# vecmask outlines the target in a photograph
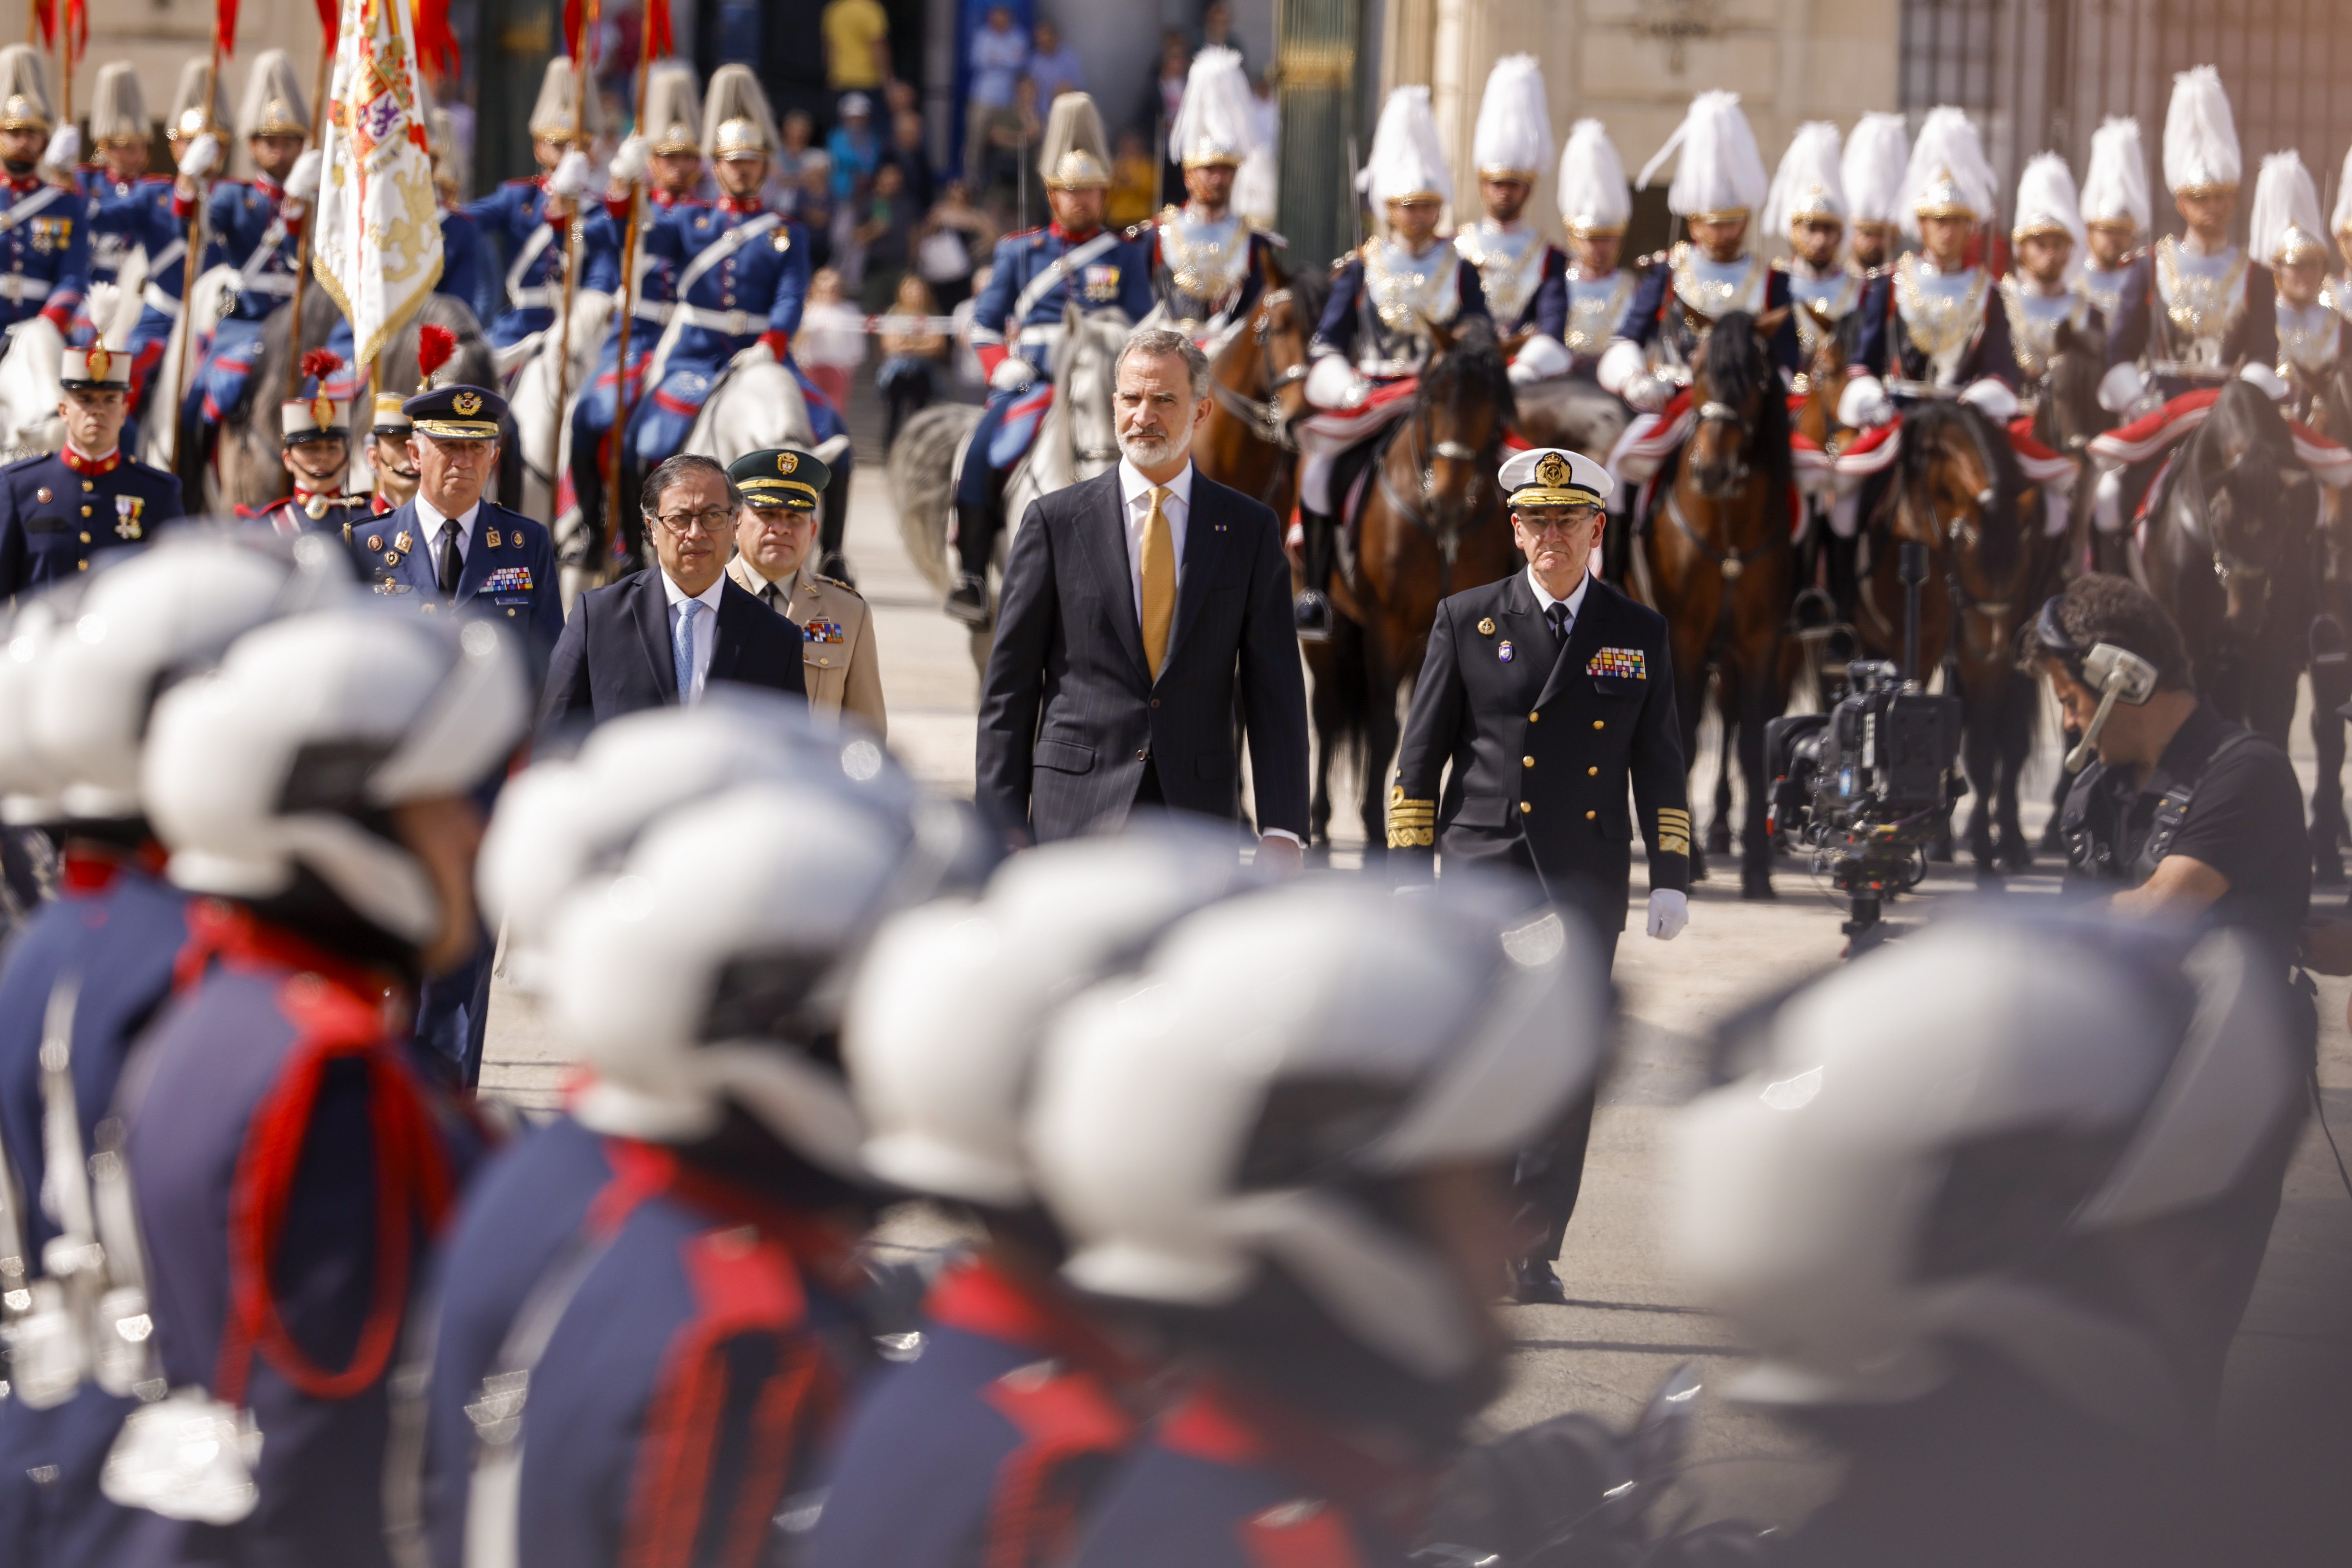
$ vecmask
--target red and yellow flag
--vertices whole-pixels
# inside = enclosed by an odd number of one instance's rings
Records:
[[[312,254],[314,274],[352,323],[358,363],[368,364],[421,305],[441,277],[443,259],[438,198],[432,176],[412,13],[407,0],[342,0],[324,135],[325,162]]]

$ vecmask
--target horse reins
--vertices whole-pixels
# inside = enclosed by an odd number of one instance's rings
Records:
[[[1381,490],[1392,509],[1433,538],[1441,557],[1440,598],[1450,593],[1451,575],[1464,534],[1480,520],[1474,508],[1467,523],[1441,529],[1397,489],[1386,469],[1387,448],[1375,457]],[[1493,451],[1499,443],[1499,432],[1484,451],[1450,440],[1439,442],[1428,449],[1429,461],[1422,458],[1421,423],[1418,415],[1404,423],[1410,437],[1412,466],[1419,470],[1421,497],[1424,502],[1433,500],[1437,489],[1433,459],[1441,458],[1479,465],[1474,471],[1470,493],[1475,494],[1486,471],[1493,468]]]
[[[1695,529],[1679,499],[1679,483],[1668,486],[1665,500],[1666,515],[1687,540],[1715,565],[1726,584],[1738,583],[1748,563],[1774,548],[1779,540],[1769,530],[1765,540],[1749,549],[1736,552],[1719,548]],[[1745,422],[1738,409],[1727,404],[1711,400],[1701,405],[1696,416],[1699,423],[1726,423],[1739,427],[1745,436]],[[1734,470],[1739,483],[1745,485],[1752,470],[1746,459],[1746,441],[1742,439],[1739,459]]]
[[[1248,424],[1254,437],[1294,454],[1299,447],[1280,405],[1279,395],[1284,388],[1307,377],[1308,370],[1303,363],[1268,378],[1265,400],[1254,399],[1212,376],[1211,392],[1222,407]],[[1252,335],[1262,354],[1269,341],[1273,311],[1293,299],[1289,289],[1282,289],[1265,295],[1252,325]]]

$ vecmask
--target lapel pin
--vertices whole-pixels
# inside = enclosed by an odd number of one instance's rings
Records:
[[[1480,635],[1493,636],[1496,629],[1496,622],[1490,617],[1482,619],[1478,624],[1476,628]]]
[[[1505,663],[1512,662],[1514,656],[1513,645],[1507,638],[1498,643],[1498,660]]]

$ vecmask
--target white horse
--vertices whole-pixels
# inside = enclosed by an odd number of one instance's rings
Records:
[[[705,399],[680,452],[709,457],[728,465],[748,453],[790,444],[814,451],[820,460],[832,465],[850,445],[845,433],[820,446],[814,445],[813,426],[803,392],[795,377],[763,345],[754,344],[737,353]]]
[[[139,458],[151,466],[173,472],[176,457],[179,399],[189,385],[185,366],[191,340],[197,345],[194,352],[198,360],[221,319],[234,309],[239,289],[239,269],[224,264],[202,274],[188,291],[163,357],[152,373],[147,415],[141,423]]]
[[[56,410],[63,392],[59,381],[64,339],[53,323],[37,316],[9,330],[9,344],[0,363],[0,462],[56,452],[64,445],[64,426]],[[121,266],[115,281],[91,285],[84,309],[104,342],[118,349],[128,342],[141,312],[147,266],[143,248],[134,248]]]
[[[518,457],[523,469],[520,510],[525,516],[548,519],[568,603],[597,563],[587,561],[591,534],[576,503],[557,515],[555,500],[561,477],[570,470],[572,416],[595,374],[601,347],[613,315],[614,295],[583,289],[574,296],[567,337],[570,363],[563,373],[565,403],[559,419],[556,402],[561,360],[543,350],[553,341],[553,328],[542,332],[514,376],[508,395],[517,431]]]

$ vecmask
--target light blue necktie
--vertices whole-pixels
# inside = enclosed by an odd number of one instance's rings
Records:
[[[692,676],[694,666],[694,626],[696,616],[703,607],[698,600],[689,599],[679,604],[677,627],[674,642],[674,657],[679,705],[689,705],[693,699]]]

